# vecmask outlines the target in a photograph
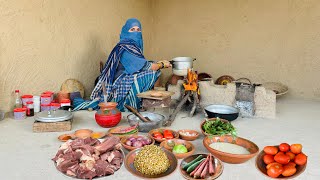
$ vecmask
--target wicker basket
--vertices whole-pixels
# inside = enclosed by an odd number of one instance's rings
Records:
[[[287,86],[282,84],[278,82],[265,82],[267,83],[263,83],[262,86],[269,90],[271,90],[275,92],[277,97],[281,96],[287,93],[288,92],[288,88]]]

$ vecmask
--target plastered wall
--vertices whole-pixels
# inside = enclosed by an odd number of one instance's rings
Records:
[[[281,82],[289,86],[288,97],[299,97],[320,100],[320,0],[314,0],[203,0],[199,1],[193,0],[155,0],[153,6],[153,24],[154,32],[151,53],[154,58],[164,58],[168,59],[178,56],[190,56],[198,58],[194,66],[199,72],[208,72],[215,78],[227,74],[236,78],[245,77],[249,78],[254,82],[261,82],[272,81]],[[168,73],[163,73],[168,77]]]
[[[99,74],[99,61],[106,59],[113,46],[118,42],[120,29],[127,18],[136,17],[142,21],[146,57],[156,60],[165,59],[170,59],[177,56],[188,56],[197,57],[194,68],[201,72],[211,73],[216,78],[227,73],[237,78],[246,77],[255,82],[278,81],[288,85],[290,89],[288,96],[320,100],[320,59],[320,1],[314,0],[203,0],[73,0],[0,0],[0,110],[12,111],[13,101],[12,92],[16,89],[20,89],[23,94],[39,94],[46,90],[58,91],[63,81],[69,78],[79,79],[85,87],[87,97],[93,88],[93,81]],[[164,69],[162,79],[164,83],[172,71]]]
[[[0,109],[7,111],[12,110],[14,100],[11,93],[16,89],[20,89],[22,94],[31,94],[38,95],[42,92],[48,90],[58,92],[62,83],[69,78],[78,79],[85,87],[86,96],[89,96],[93,88],[94,79],[99,75],[99,60],[105,61],[110,52],[119,39],[119,34],[122,26],[125,22],[127,18],[136,17],[140,19],[143,25],[144,30],[144,39],[146,45],[150,44],[151,17],[150,19],[151,3],[147,0],[33,0],[0,0]]]

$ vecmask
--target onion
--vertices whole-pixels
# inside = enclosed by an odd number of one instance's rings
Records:
[[[145,138],[145,142],[146,140],[147,144],[151,144],[151,142],[152,142],[150,138]]]
[[[141,141],[143,145],[149,145],[150,143],[145,139]]]
[[[134,137],[130,137],[126,140],[132,141],[132,140],[136,138]]]
[[[132,146],[132,142],[129,140],[128,139],[125,143],[126,145],[131,146]]]
[[[138,140],[136,139],[135,138],[130,141],[133,143],[134,143]]]
[[[139,141],[143,140],[143,137],[139,137],[138,136],[137,141]]]
[[[143,144],[139,141],[135,141],[133,144],[134,147],[138,147],[139,148],[143,146]]]

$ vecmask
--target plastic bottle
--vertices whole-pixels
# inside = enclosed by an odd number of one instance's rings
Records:
[[[40,112],[40,96],[33,96],[34,110],[35,113]]]
[[[21,108],[22,106],[22,101],[19,93],[21,92],[19,90],[15,90],[15,103],[14,107],[17,108]]]
[[[32,101],[28,101],[27,104],[27,111],[26,115],[29,116],[34,116],[34,106]]]

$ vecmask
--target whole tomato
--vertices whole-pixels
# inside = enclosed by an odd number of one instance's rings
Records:
[[[281,166],[283,165],[277,162],[273,162],[269,164],[266,166],[266,169],[270,169],[271,166],[277,165]]]
[[[297,154],[301,153],[302,149],[302,145],[300,144],[292,144],[290,147],[290,151],[295,154]]]
[[[274,146],[265,146],[264,148],[264,152],[267,154],[273,155],[277,154],[278,150],[278,148]]]
[[[277,153],[274,157],[274,160],[279,163],[285,165],[283,164],[288,164],[290,161],[290,157],[282,152]]]
[[[290,150],[290,145],[286,143],[281,143],[279,146],[279,150],[283,152],[286,152]]]
[[[284,154],[288,155],[290,157],[290,161],[293,161],[295,157],[295,154],[290,151],[289,151]]]
[[[301,153],[299,155],[298,153],[295,157],[294,162],[298,165],[302,165],[306,164],[307,160],[307,156],[305,154]]]
[[[273,177],[271,178],[276,178],[280,175],[281,175],[284,169],[283,169],[282,165],[276,164],[274,165],[272,165],[267,171],[268,176]]]
[[[296,167],[296,163],[290,161],[289,163],[284,166],[291,166]]]
[[[284,167],[283,165],[283,170],[282,175],[286,177],[290,176],[294,174],[295,174],[297,169],[296,170],[295,166],[289,165],[285,165]]]
[[[269,164],[273,162],[274,162],[274,156],[269,154],[265,154],[263,157],[263,160],[265,164]]]

